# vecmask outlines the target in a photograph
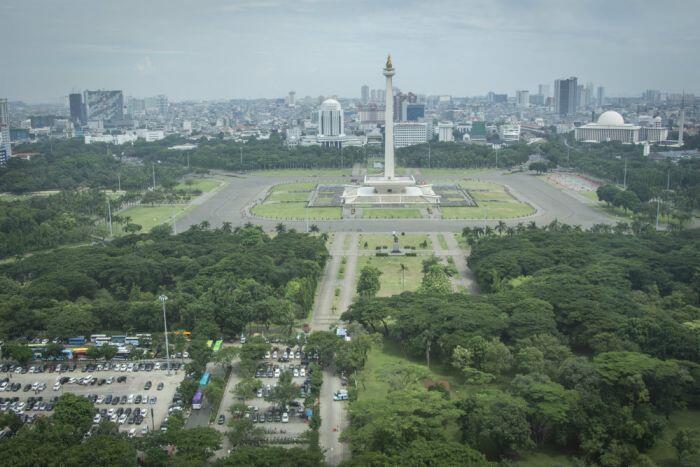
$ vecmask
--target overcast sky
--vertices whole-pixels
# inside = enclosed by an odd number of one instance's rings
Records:
[[[336,94],[345,97],[359,96],[361,84],[383,87],[381,68],[390,51],[397,71],[394,83],[402,89],[426,94],[479,95],[491,90],[513,95],[516,89],[536,90],[539,83],[551,84],[555,78],[573,75],[606,87],[607,95],[635,95],[646,89],[700,92],[699,28],[700,0],[643,0],[378,0],[60,0],[0,0],[0,96],[31,102],[58,102],[71,91],[90,89],[122,89],[128,95],[147,96],[165,93],[171,100],[270,97],[279,97],[294,89],[298,97]]]

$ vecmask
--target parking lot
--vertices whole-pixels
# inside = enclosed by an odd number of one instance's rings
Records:
[[[62,394],[69,393],[89,397],[95,404],[96,412],[101,412],[100,416],[95,418],[94,423],[107,418],[118,424],[120,431],[139,434],[146,430],[159,429],[168,413],[178,386],[184,377],[184,371],[180,368],[172,371],[168,377],[164,363],[156,362],[121,362],[107,365],[108,370],[102,366],[80,363],[71,371],[70,365],[62,364],[58,372],[54,365],[43,365],[43,372],[29,372],[33,366],[35,371],[40,365],[25,366],[19,373],[15,370],[0,372],[0,380],[8,379],[7,383],[0,383],[0,388],[5,388],[0,394],[3,400],[0,404],[0,410],[5,411],[11,410],[21,415],[40,416],[51,412],[53,401]],[[30,408],[32,400],[37,402]],[[174,365],[179,367],[180,363]]]
[[[250,418],[267,432],[269,441],[274,443],[275,439],[290,438],[296,438],[307,430],[307,421],[304,415],[304,396],[308,391],[308,362],[299,347],[289,348],[273,345],[272,349],[266,356],[265,360],[259,365],[255,377],[262,382],[262,387],[257,393],[255,398],[246,400],[248,410],[245,416]],[[280,376],[285,371],[289,371],[293,376],[293,383],[300,387],[297,398],[286,408],[275,407],[273,403],[266,401],[265,397],[277,386]]]

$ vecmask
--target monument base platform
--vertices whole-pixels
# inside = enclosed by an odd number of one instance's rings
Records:
[[[374,186],[366,184],[362,186],[346,186],[342,195],[343,203],[347,204],[388,205],[425,204],[438,204],[440,196],[435,193],[430,185],[413,185],[407,186],[403,184],[395,184]]]

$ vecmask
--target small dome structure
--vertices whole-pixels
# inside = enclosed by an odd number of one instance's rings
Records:
[[[619,113],[615,111],[606,111],[600,115],[596,123],[600,125],[613,126],[620,126],[625,124],[623,117]]]
[[[324,101],[321,105],[321,110],[324,111],[340,111],[341,107],[340,103],[336,100],[331,98]]]

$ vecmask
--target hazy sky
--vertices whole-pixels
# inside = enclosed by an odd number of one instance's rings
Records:
[[[516,89],[536,90],[537,83],[551,84],[556,77],[575,75],[582,81],[605,85],[608,95],[635,95],[645,89],[700,92],[699,28],[700,0],[649,1],[645,0],[349,0],[343,1],[321,0],[0,0],[0,96],[31,102],[57,102],[71,91],[87,89],[121,89],[135,97],[166,93],[171,100],[228,98],[279,97],[294,89],[299,97],[323,95],[358,96],[361,84],[383,87],[381,69],[387,53],[391,51],[397,71],[395,86],[425,94],[477,95],[492,91],[514,94]]]

